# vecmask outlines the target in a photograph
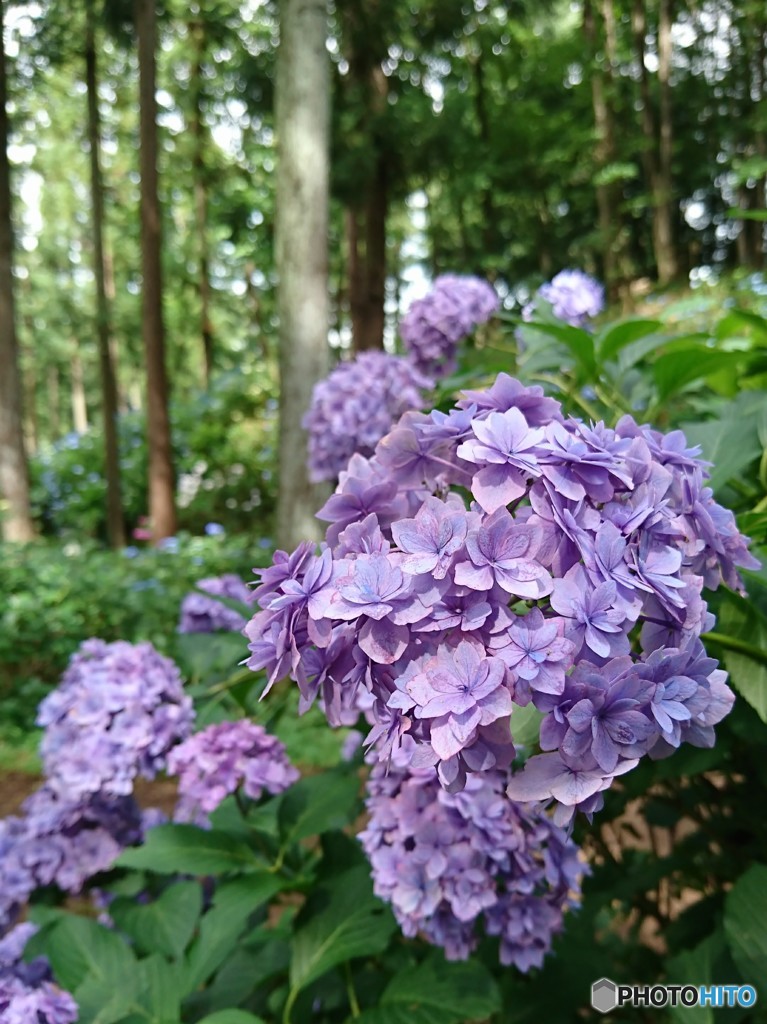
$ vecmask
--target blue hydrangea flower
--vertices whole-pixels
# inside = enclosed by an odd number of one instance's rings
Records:
[[[245,604],[251,603],[252,592],[241,578],[235,574],[225,574],[219,577],[208,577],[197,582],[196,587],[206,593],[192,592],[186,595],[182,602],[178,633],[208,633],[220,630],[231,631],[241,631],[246,622],[245,617],[237,610],[215,599],[221,597]]]

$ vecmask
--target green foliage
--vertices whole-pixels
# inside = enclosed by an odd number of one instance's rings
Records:
[[[105,640],[151,641],[163,653],[178,657],[176,631],[181,600],[201,578],[233,571],[250,580],[252,567],[269,559],[269,548],[254,547],[243,538],[211,537],[183,537],[167,550],[134,549],[116,553],[104,550],[88,542],[72,541],[63,546],[40,542],[26,547],[7,545],[0,552],[0,692],[3,702],[2,732],[7,736],[22,733],[32,725],[37,704],[51,686],[57,682],[71,655],[86,638],[99,637]],[[228,667],[246,653],[245,641],[239,636],[240,657],[229,647]]]

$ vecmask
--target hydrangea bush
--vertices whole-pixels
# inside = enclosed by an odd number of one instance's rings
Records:
[[[540,287],[535,298],[523,309],[523,319],[530,320],[535,315],[538,297],[551,305],[554,315],[559,319],[575,327],[584,327],[604,309],[605,301],[604,288],[597,280],[584,272],[576,269],[567,269],[560,272]]]
[[[37,721],[45,730],[40,752],[52,791],[70,800],[85,799],[94,794],[110,797],[130,794],[135,777],[153,778],[164,767],[168,750],[191,732],[193,713],[191,698],[184,693],[182,677],[175,663],[158,653],[150,643],[131,644],[120,640],[110,644],[94,639],[85,642],[71,661],[59,686],[41,703]]]
[[[377,764],[369,777],[366,803],[370,819],[360,838],[371,863],[376,894],[389,902],[406,937],[421,934],[431,943],[443,947],[448,959],[466,959],[478,944],[476,923],[483,918],[487,933],[500,936],[500,961],[524,971],[540,966],[555,934],[562,929],[565,909],[577,905],[584,868],[577,846],[550,820],[541,804],[520,805],[506,799],[507,771],[489,771],[471,776],[462,792],[451,794],[442,789],[433,768],[411,770],[397,766],[403,761],[403,747],[392,768]]]
[[[287,675],[298,683],[304,708],[320,697],[330,722],[338,724],[364,693],[372,701],[370,742],[384,764],[407,742],[412,744],[411,769],[434,768],[447,792],[461,792],[472,774],[505,771],[514,760],[514,710],[532,703],[541,713],[540,750],[508,784],[510,799],[553,802],[556,822],[566,824],[578,809],[590,815],[602,805],[602,791],[645,756],[664,757],[684,742],[706,747],[714,743],[713,726],[729,712],[733,697],[715,660],[706,656],[699,636],[713,624],[702,593],[721,584],[741,590],[737,567],[755,566],[731,513],[717,503],[706,485],[707,467],[678,430],[665,435],[624,416],[614,429],[564,416],[558,402],[502,373],[487,391],[468,391],[450,412],[407,413],[368,458],[355,455],[319,516],[330,524],[319,552],[309,543],[276,555],[255,593],[260,609],[247,626],[251,669],[268,672],[267,689]]]
[[[209,577],[201,580],[196,584],[197,590],[186,595],[182,601],[178,632],[183,634],[241,630],[247,620],[240,612],[216,599],[220,597],[243,604],[250,603],[251,592],[245,582],[236,574],[230,573],[217,577]]]
[[[499,298],[492,286],[482,279],[468,275],[444,274],[436,278],[430,291],[422,298],[414,301],[400,322],[399,331],[406,350],[418,370],[435,378],[446,376],[455,370],[459,343],[481,324],[486,322],[499,309]]]
[[[308,432],[308,467],[311,481],[336,480],[355,452],[365,455],[372,454],[377,444],[404,412],[424,407],[424,393],[433,388],[433,381],[413,365],[410,360],[383,352],[364,352],[350,360],[342,362],[324,379],[314,387],[311,405],[303,420],[303,426]]]
[[[243,795],[257,802],[266,791],[273,796],[281,793],[298,780],[299,774],[288,760],[284,745],[261,726],[246,720],[219,723],[203,729],[173,749],[168,757],[168,771],[178,777],[179,800],[174,817],[178,821],[191,821],[204,827],[209,825],[209,816],[227,796],[241,788]]]

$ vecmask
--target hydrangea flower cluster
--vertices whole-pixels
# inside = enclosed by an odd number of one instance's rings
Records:
[[[579,270],[562,270],[550,281],[540,287],[536,295],[551,304],[555,316],[566,323],[576,327],[584,327],[604,309],[604,288],[596,279]],[[531,320],[535,312],[536,303],[535,299],[523,309],[523,319]]]
[[[416,369],[410,360],[382,352],[365,352],[348,361],[342,362],[323,380],[314,387],[311,405],[301,424],[308,432],[308,465],[310,478],[313,482],[336,480],[355,452],[371,456],[377,444],[405,411],[422,408],[424,404],[423,392],[433,389],[433,381]]]
[[[547,816],[541,804],[518,805],[505,797],[508,772],[490,771],[470,777],[463,792],[452,795],[441,788],[434,769],[410,771],[376,765],[369,779],[367,801],[370,821],[359,837],[371,863],[376,895],[390,903],[405,936],[421,933],[428,941],[443,948],[448,959],[466,959],[478,943],[477,923],[483,919],[486,932],[500,937],[500,960],[505,965],[513,964],[522,971],[540,967],[555,934],[562,929],[564,912],[579,902],[581,878],[585,870],[576,845]]]
[[[29,963],[22,962],[24,947],[37,930],[33,924],[25,923],[17,926],[0,941],[0,1020],[5,1024],[73,1024],[78,1018],[78,1007],[71,995],[57,987],[53,982],[49,962],[41,956]]]
[[[194,716],[191,700],[184,692],[183,682],[177,666],[148,643],[133,644],[121,641],[110,643],[95,639],[84,642],[71,660],[59,686],[46,697],[39,707],[37,722],[46,729],[40,750],[51,790],[71,801],[85,800],[95,793],[103,797],[128,795],[138,774],[150,779],[163,768],[169,748],[189,734]]]
[[[413,302],[400,322],[399,331],[409,356],[419,370],[434,377],[446,376],[455,370],[457,349],[460,341],[474,331],[477,326],[489,320],[499,307],[499,298],[492,286],[482,279],[468,275],[444,274],[436,278],[432,288],[426,296]]]
[[[200,580],[196,585],[197,590],[186,595],[182,601],[180,621],[178,628],[178,633],[209,633],[221,630],[230,631],[241,631],[247,619],[238,611],[216,599],[220,597],[245,604],[249,603],[252,595],[246,583],[237,574],[225,574],[219,577],[211,577]]]
[[[144,832],[141,812],[132,797],[96,795],[74,800],[63,796],[48,782],[28,798],[22,806],[22,815],[0,820],[0,933],[14,921],[19,908],[37,888],[55,885],[65,892],[78,893],[89,878],[110,868],[124,847],[141,842]]]
[[[742,590],[736,567],[756,567],[731,513],[715,502],[697,449],[688,449],[681,431],[664,435],[625,416],[614,429],[565,417],[558,402],[502,373],[488,391],[468,391],[451,412],[408,413],[379,444],[372,459],[355,456],[319,516],[330,524],[319,553],[307,542],[290,554],[278,552],[254,593],[261,609],[246,627],[252,670],[267,670],[268,686],[289,675],[300,687],[302,709],[319,696],[331,723],[339,723],[364,693],[371,701],[374,726],[368,739],[385,762],[407,739],[414,741],[411,767],[436,767],[443,787],[459,792],[471,773],[506,769],[514,757],[514,708],[532,703],[543,713],[539,754],[510,783],[511,799],[555,800],[558,824],[569,820],[577,808],[589,814],[601,807],[602,791],[643,756],[669,754],[683,741],[710,747],[714,727],[728,712],[734,698],[714,660],[707,657],[698,636],[713,625],[701,590],[724,584]]]
[[[265,791],[273,795],[279,794],[299,779],[299,774],[288,759],[284,745],[261,726],[246,720],[219,723],[203,729],[172,750],[168,758],[168,771],[179,776],[179,800],[175,815],[176,821],[189,821],[204,826],[209,824],[207,815],[213,812],[227,796],[242,786],[242,792],[251,799],[258,801]]]

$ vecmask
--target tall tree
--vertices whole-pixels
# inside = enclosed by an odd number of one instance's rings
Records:
[[[104,191],[101,164],[101,130],[98,97],[98,72],[94,0],[86,0],[85,59],[90,167],[91,207],[93,238],[93,251],[96,291],[97,332],[102,398],[102,409],[105,450],[105,472],[107,491],[107,532],[110,545],[116,548],[125,545],[125,531],[122,508],[117,424],[118,402],[115,368],[112,354],[111,313],[106,284],[106,261],[104,243]]]
[[[11,214],[10,164],[8,156],[9,128],[7,97],[7,69],[4,42],[4,16],[5,0],[0,0],[0,369],[0,491],[7,506],[2,521],[3,537],[9,541],[25,542],[32,539],[35,533],[30,506],[29,482],[23,429],[22,386],[19,363],[19,351],[16,330],[13,276],[13,232]]]
[[[282,0],[276,90],[277,163],[275,242],[278,282],[280,397],[279,455],[280,479],[276,528],[280,545],[289,548],[301,540],[318,536],[316,515],[318,496],[308,479],[306,438],[300,422],[309,405],[314,384],[328,372],[327,336],[329,317],[328,281],[329,71],[326,47],[327,27],[326,0]]]
[[[175,489],[169,410],[169,393],[166,368],[161,256],[161,211],[158,192],[157,156],[156,48],[157,30],[155,0],[135,0],[135,22],[138,42],[140,129],[142,311],[142,329],[146,366],[147,419],[149,462],[149,510],[154,541],[158,541],[176,533]]]
[[[191,98],[192,102],[191,127],[194,148],[192,164],[195,218],[195,227],[197,238],[197,283],[200,306],[200,327],[203,350],[205,385],[209,386],[213,368],[213,333],[210,309],[211,303],[210,260],[208,234],[208,193],[207,172],[205,160],[206,136],[202,107],[204,64],[206,53],[206,27],[199,8],[195,8],[199,17],[190,20],[188,26],[193,52],[191,72]]]

